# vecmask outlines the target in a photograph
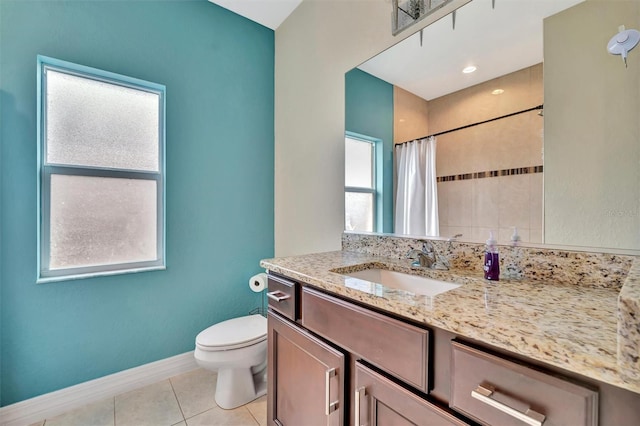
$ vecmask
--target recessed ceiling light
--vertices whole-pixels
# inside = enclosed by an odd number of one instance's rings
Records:
[[[461,71],[466,74],[471,73],[475,71],[476,71],[477,67],[473,66],[468,66]]]
[[[491,92],[494,95],[499,95],[505,92],[504,91],[503,89],[496,89]]]
[[[405,122],[406,120],[404,118],[400,118],[399,121],[401,123]]]

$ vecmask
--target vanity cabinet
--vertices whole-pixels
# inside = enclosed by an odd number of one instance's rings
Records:
[[[301,292],[301,323],[307,329],[329,340],[358,358],[363,359],[425,393],[429,392],[429,331],[397,320],[336,298],[304,286]]]
[[[462,343],[454,340],[451,344],[451,386],[450,407],[485,425],[518,426],[526,423],[533,426],[550,425],[596,426],[598,422],[598,392],[583,385],[574,383],[528,366]]]
[[[287,305],[281,306],[282,300],[270,298],[268,320],[268,424],[284,426],[313,425],[457,425],[518,426],[525,425],[564,426],[625,426],[640,423],[640,395],[567,372],[544,366],[516,354],[484,347],[444,330],[413,324],[362,304],[338,297],[303,283],[270,274],[269,291],[286,292]]]
[[[457,426],[469,425],[469,423],[462,420],[449,413],[422,397],[411,392],[404,387],[359,362],[356,363],[354,402],[354,425],[383,426],[389,425],[400,426],[420,425]]]
[[[269,292],[279,297],[269,297],[268,330],[268,424],[288,426],[333,425],[355,425],[360,415],[362,425],[461,425],[470,424],[459,419],[447,408],[427,398],[430,385],[430,330],[412,325],[337,298],[279,276],[269,276]]]
[[[345,355],[297,326],[276,314],[268,312],[268,424],[273,425],[338,426],[344,424],[345,391]]]

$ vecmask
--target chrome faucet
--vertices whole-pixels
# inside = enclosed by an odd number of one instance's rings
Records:
[[[410,266],[415,267],[420,267],[433,269],[448,270],[449,268],[449,264],[447,260],[438,255],[430,241],[425,241],[423,240],[422,250],[412,249],[407,253],[406,257],[410,259],[415,259]]]
[[[406,257],[410,259],[415,259],[411,266],[414,267],[422,267],[431,268],[434,263],[435,263],[436,259],[432,244],[428,241],[420,241],[423,243],[422,250],[412,249],[407,253]]]

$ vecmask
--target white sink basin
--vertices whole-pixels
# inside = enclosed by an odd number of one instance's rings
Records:
[[[419,295],[433,296],[459,287],[461,285],[420,276],[413,275],[392,271],[382,269],[372,268],[346,274],[347,276],[374,283],[381,284],[388,288],[402,290]],[[354,287],[363,287],[352,280],[351,282],[346,282],[347,286]]]

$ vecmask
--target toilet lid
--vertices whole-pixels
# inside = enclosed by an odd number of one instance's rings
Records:
[[[266,339],[267,335],[267,319],[260,315],[251,315],[223,321],[208,328],[199,333],[196,338],[196,346],[203,350],[208,350],[212,351],[234,349],[248,346],[257,343]]]

